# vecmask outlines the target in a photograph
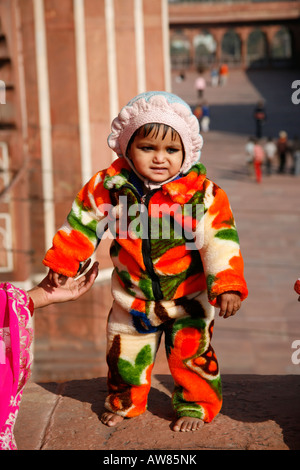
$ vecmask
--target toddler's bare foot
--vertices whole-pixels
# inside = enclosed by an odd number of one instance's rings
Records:
[[[200,429],[204,424],[204,423],[201,419],[185,416],[187,417],[182,417],[178,419],[175,423],[173,427],[173,431],[178,432],[183,432],[196,431]]]
[[[106,425],[111,427],[116,425],[123,420],[123,417],[112,412],[104,412],[101,417],[101,419],[102,423]]]

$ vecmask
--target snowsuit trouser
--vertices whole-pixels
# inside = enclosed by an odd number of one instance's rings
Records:
[[[125,309],[121,303],[115,300],[109,315],[107,330],[108,396],[104,405],[108,410],[125,417],[133,417],[141,414],[147,409],[147,401],[151,383],[151,373],[162,333],[165,332],[165,346],[169,367],[174,380],[174,392],[172,396],[173,407],[178,417],[184,416],[197,417],[209,423],[221,409],[222,403],[221,381],[216,356],[211,346],[211,342],[214,320],[214,309],[207,300],[207,293],[203,292],[192,298],[184,297],[175,301],[162,301],[147,309],[153,311],[147,317],[138,316],[136,309],[139,305],[139,311],[145,310],[145,301],[136,301],[132,310]],[[149,319],[155,310],[159,315],[160,319],[165,318],[158,326],[154,326],[149,323]]]

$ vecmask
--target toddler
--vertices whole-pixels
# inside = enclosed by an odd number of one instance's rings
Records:
[[[112,123],[108,144],[119,156],[110,167],[95,174],[78,194],[64,224],[54,237],[53,245],[47,252],[43,262],[50,268],[49,276],[57,286],[63,276],[74,277],[83,262],[91,256],[108,226],[114,234],[110,252],[114,268],[112,278],[113,305],[108,317],[107,334],[108,390],[102,422],[109,426],[114,426],[125,417],[130,418],[142,414],[146,409],[153,365],[162,334],[164,331],[167,359],[174,381],[172,402],[176,417],[172,426],[174,431],[198,430],[205,422],[210,422],[221,409],[222,401],[221,383],[217,359],[211,344],[214,320],[214,306],[220,308],[219,314],[225,318],[235,314],[248,293],[243,274],[243,263],[234,219],[225,192],[206,177],[206,168],[199,162],[202,143],[198,121],[187,104],[176,95],[164,92],[147,92],[137,96],[126,105]]]

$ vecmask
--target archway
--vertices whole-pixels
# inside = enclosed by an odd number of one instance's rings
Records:
[[[293,55],[292,44],[292,39],[290,31],[285,27],[281,27],[276,33],[273,38],[271,45],[270,51],[271,53],[271,57],[273,65],[281,66],[285,66],[291,63]]]
[[[182,31],[178,30],[173,35],[170,40],[170,51],[172,69],[181,70],[188,68],[190,64],[191,60],[191,46],[189,41],[183,33]]]
[[[267,44],[267,40],[265,34],[259,29],[254,29],[249,35],[247,43],[247,47],[248,65],[251,67],[259,67],[267,65],[268,61]]]
[[[239,35],[233,30],[228,30],[224,35],[222,39],[221,48],[221,58],[223,62],[232,63],[230,64],[240,63],[241,59],[241,41]]]
[[[193,40],[194,49],[195,53],[195,66],[197,70],[201,70],[201,68],[205,68],[207,65],[215,62],[216,53],[217,45],[215,40],[212,34],[207,31],[203,31],[195,36]]]

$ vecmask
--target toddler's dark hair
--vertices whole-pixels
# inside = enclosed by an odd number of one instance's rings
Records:
[[[152,133],[153,133],[154,138],[155,136],[156,138],[160,131],[161,127],[163,127],[163,134],[162,138],[163,140],[166,136],[169,130],[171,130],[171,136],[172,140],[175,140],[177,135],[178,135],[180,139],[181,141],[181,139],[178,133],[171,126],[161,123],[147,123],[136,130],[130,139],[127,148],[126,153],[128,156],[128,152],[132,144],[132,143],[137,135],[141,135],[144,137],[146,137]]]

